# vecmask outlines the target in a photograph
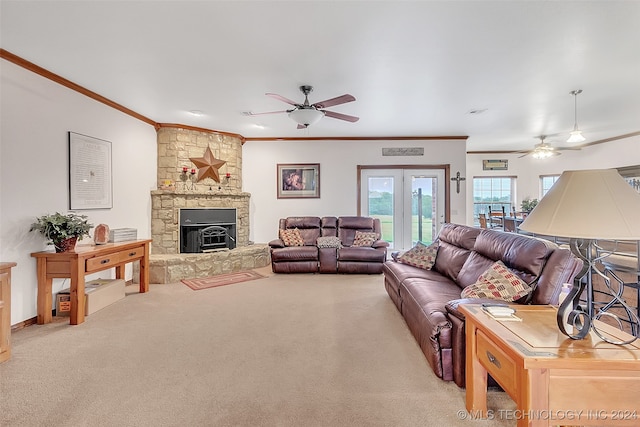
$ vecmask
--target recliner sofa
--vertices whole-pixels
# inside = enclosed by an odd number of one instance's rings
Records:
[[[507,268],[531,287],[533,291],[526,300],[516,302],[531,304],[556,304],[563,283],[571,283],[582,268],[583,262],[566,249],[561,248],[553,242],[528,236],[489,229],[482,229],[454,224],[444,224],[437,238],[438,248],[434,266],[429,270],[398,262],[400,254],[392,254],[393,259],[386,262],[383,267],[385,289],[400,312],[435,374],[444,380],[453,381],[460,387],[465,386],[465,339],[464,316],[457,308],[462,303],[479,303],[496,300],[461,298],[462,289],[471,285],[496,261],[501,260]]]
[[[298,229],[303,241],[303,246],[286,246],[282,238],[272,240],[269,244],[272,264],[272,271],[276,273],[329,273],[360,274],[380,274],[387,255],[388,242],[381,240],[381,227],[380,220],[376,218],[359,216],[324,217],[308,216],[283,218],[279,220],[279,237],[281,230],[287,230]],[[370,246],[354,246],[354,242],[357,232],[366,233],[376,233],[378,237]],[[319,244],[318,238],[332,237],[337,244],[329,247]]]

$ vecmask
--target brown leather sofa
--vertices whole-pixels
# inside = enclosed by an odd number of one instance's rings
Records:
[[[272,271],[276,273],[335,273],[380,274],[387,255],[388,242],[378,239],[370,246],[353,246],[355,236],[357,231],[366,232],[374,232],[381,236],[381,226],[378,218],[356,216],[326,217],[305,216],[283,218],[279,220],[279,231],[297,228],[304,242],[304,246],[286,246],[282,239],[278,238],[269,242],[272,266]],[[340,241],[340,247],[318,247],[318,237],[337,237]]]
[[[460,387],[465,386],[465,340],[464,317],[457,309],[462,303],[478,303],[496,300],[460,299],[462,289],[476,282],[479,276],[496,261],[500,260],[513,272],[535,289],[524,303],[537,304],[557,304],[562,283],[571,283],[584,264],[567,249],[563,249],[552,242],[523,235],[494,230],[476,228],[454,224],[445,224],[436,239],[439,243],[435,264],[430,271],[398,262],[396,253],[392,254],[394,259],[386,262],[383,267],[385,287],[390,297],[402,315],[436,375],[444,380],[453,381]]]

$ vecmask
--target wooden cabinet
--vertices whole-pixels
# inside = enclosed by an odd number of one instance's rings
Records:
[[[9,359],[11,352],[11,314],[10,310],[11,302],[11,268],[17,264],[15,263],[0,263],[0,362],[3,362]]]

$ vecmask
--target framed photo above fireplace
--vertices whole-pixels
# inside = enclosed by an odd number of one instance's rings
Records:
[[[320,164],[277,164],[277,199],[290,198],[320,198]]]

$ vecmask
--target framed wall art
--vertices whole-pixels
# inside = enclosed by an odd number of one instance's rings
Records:
[[[277,199],[288,198],[320,198],[320,164],[277,164]]]
[[[98,209],[112,209],[112,151],[111,142],[72,132],[69,132],[69,210]]]

